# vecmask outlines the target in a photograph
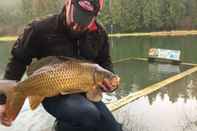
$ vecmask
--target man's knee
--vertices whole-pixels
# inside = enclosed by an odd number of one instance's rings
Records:
[[[89,106],[85,109],[83,109],[83,112],[79,114],[80,124],[84,126],[91,127],[95,126],[100,120],[100,112],[95,108],[97,107],[91,108],[93,107]]]
[[[94,104],[86,99],[84,96],[79,94],[75,94],[75,95],[64,96],[60,96],[60,98],[57,98],[59,99],[54,101],[50,104],[53,104],[53,107],[55,107],[50,113],[54,115],[57,119],[63,122],[68,122],[74,124],[72,125],[89,126],[94,126],[100,119],[100,112]],[[48,105],[50,105],[49,103]]]

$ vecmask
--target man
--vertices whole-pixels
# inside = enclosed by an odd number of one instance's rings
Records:
[[[47,56],[65,56],[88,60],[97,63],[108,70],[113,71],[109,50],[109,46],[107,34],[101,26],[96,22],[96,18],[103,5],[103,0],[65,0],[65,4],[61,13],[47,18],[43,20],[32,22],[24,31],[23,35],[19,36],[13,47],[11,52],[12,56],[9,63],[8,62],[4,78],[6,79],[19,81],[26,70],[26,66],[30,64],[33,58],[40,59]],[[43,105],[47,112],[56,117],[55,131],[122,131],[120,124],[116,122],[114,118],[103,102],[98,102],[94,103],[87,100],[83,94],[74,94],[70,95],[59,95],[51,98],[47,98],[43,101]],[[7,125],[11,125],[10,121],[4,119],[3,114],[5,110],[5,96],[1,94],[0,101],[0,120]],[[106,79],[100,86],[104,92],[111,86]]]

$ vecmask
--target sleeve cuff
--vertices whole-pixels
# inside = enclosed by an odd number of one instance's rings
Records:
[[[2,94],[0,94],[0,105],[2,105],[6,103],[6,96]]]

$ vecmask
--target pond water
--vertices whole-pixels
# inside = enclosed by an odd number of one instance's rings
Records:
[[[196,131],[197,129],[197,87],[197,73],[194,73],[182,79],[164,87],[157,91],[146,96],[140,98],[136,100],[117,111],[115,113],[116,118],[124,125],[124,131]]]

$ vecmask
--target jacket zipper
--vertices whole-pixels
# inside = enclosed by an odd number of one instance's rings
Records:
[[[79,42],[79,40],[77,40],[77,57],[81,56],[80,55]]]

